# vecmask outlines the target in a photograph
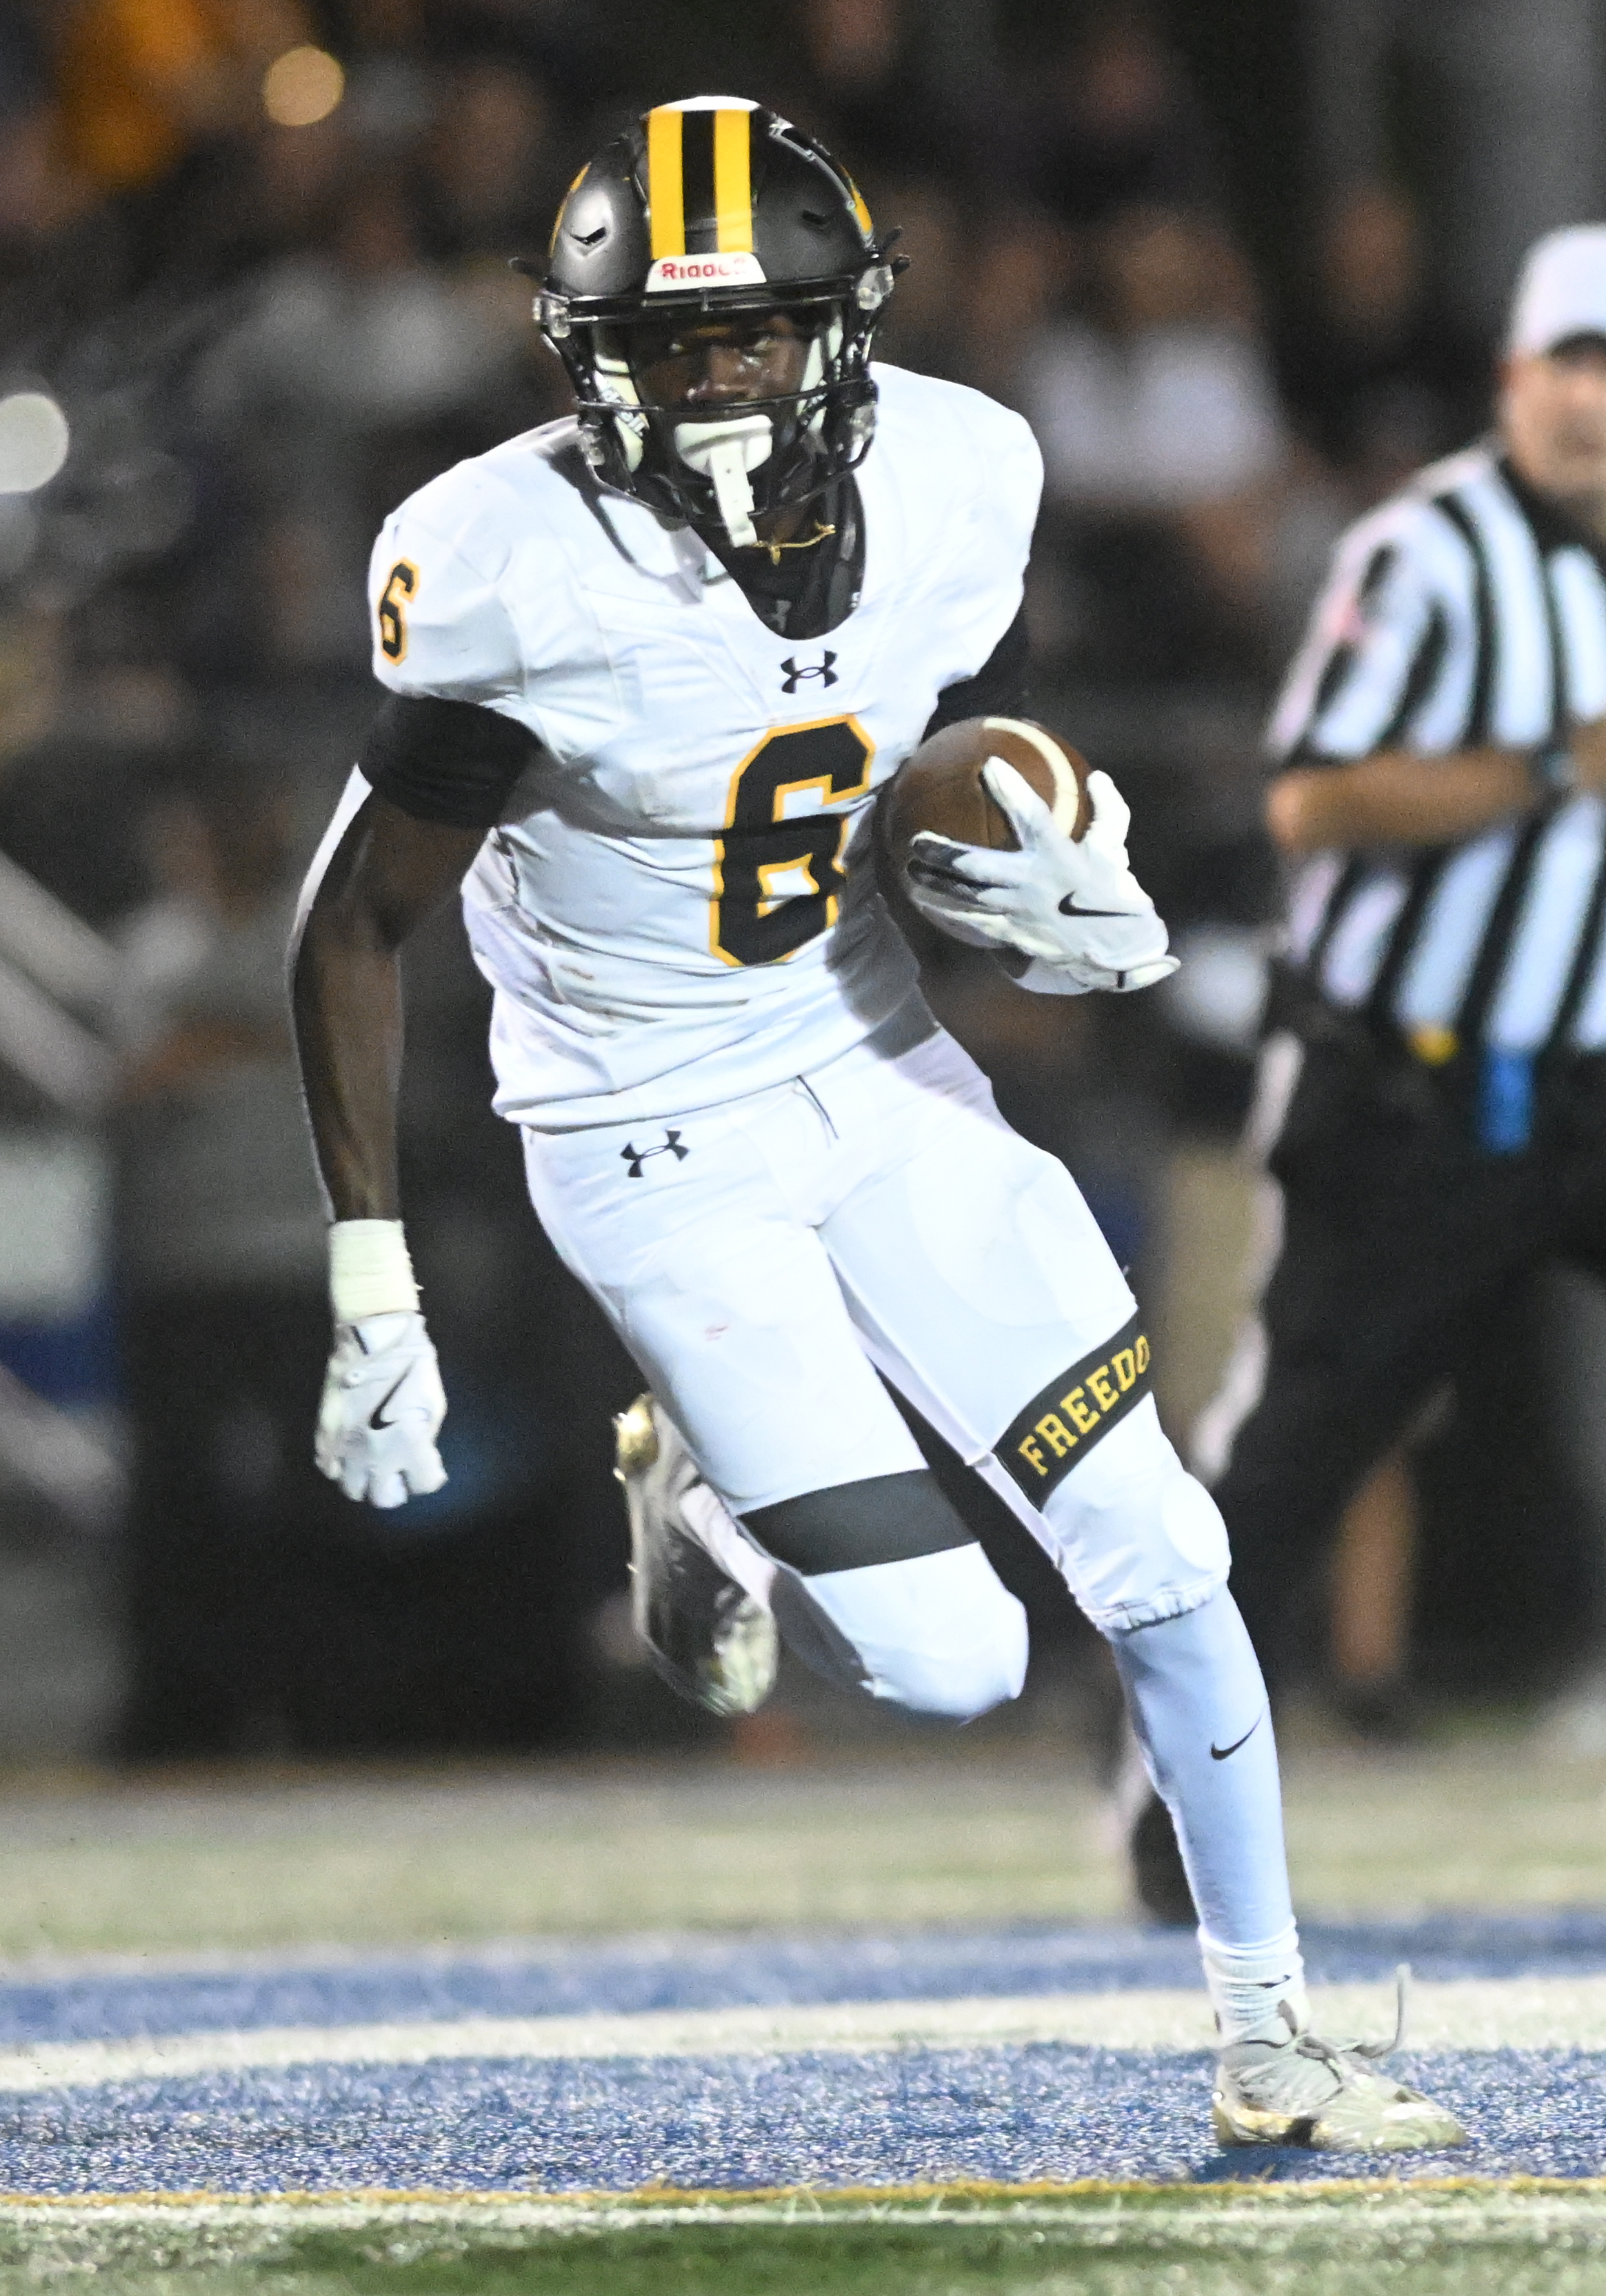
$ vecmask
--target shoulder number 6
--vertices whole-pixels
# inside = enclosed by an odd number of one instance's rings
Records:
[[[403,559],[392,567],[379,601],[380,649],[388,660],[397,664],[405,659],[407,649],[406,606],[414,594],[419,581],[418,569],[412,562]]]

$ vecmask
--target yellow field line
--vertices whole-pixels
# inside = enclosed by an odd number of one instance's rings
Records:
[[[1258,2179],[1210,2181],[1205,2184],[1151,2180],[996,2181],[966,2180],[881,2185],[688,2188],[657,2183],[627,2190],[556,2191],[512,2188],[351,2188],[242,2193],[208,2189],[40,2194],[0,2191],[0,2210],[17,2212],[82,2210],[307,2207],[549,2207],[730,2206],[766,2203],[849,2204],[1110,2199],[1245,2200],[1277,2206],[1390,2194],[1539,2194],[1558,2197],[1606,2196],[1606,2176],[1575,2178],[1513,2176],[1503,2177],[1457,2177],[1308,2179],[1273,2185]]]

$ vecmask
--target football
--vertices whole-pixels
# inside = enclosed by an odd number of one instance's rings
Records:
[[[1015,767],[1052,809],[1056,823],[1077,840],[1088,826],[1087,764],[1078,752],[1038,723],[988,716],[963,720],[940,729],[909,757],[889,785],[886,829],[889,847],[900,869],[906,864],[911,841],[921,831],[932,831],[962,843],[1012,850],[1018,842],[1011,824],[981,780],[987,759],[996,757]]]

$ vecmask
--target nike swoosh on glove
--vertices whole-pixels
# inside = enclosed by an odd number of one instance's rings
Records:
[[[995,757],[983,767],[984,783],[1014,828],[1020,849],[1012,852],[958,843],[927,830],[914,835],[906,865],[911,898],[921,912],[946,932],[978,946],[1011,949],[1034,957],[1055,978],[1043,979],[1034,964],[1024,985],[1066,993],[1094,989],[1130,990],[1151,985],[1177,970],[1178,959],[1168,954],[1167,928],[1130,870],[1125,841],[1130,812],[1108,775],[1095,771],[1087,777],[1090,825],[1077,842],[1055,824],[1050,808],[1013,767]]]
[[[447,1408],[434,1348],[418,1312],[390,1312],[337,1326],[319,1413],[315,1455],[317,1466],[351,1499],[388,1509],[440,1488],[448,1479],[434,1441]]]

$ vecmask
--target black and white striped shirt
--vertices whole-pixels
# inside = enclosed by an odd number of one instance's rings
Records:
[[[1435,465],[1346,536],[1272,722],[1271,744],[1278,764],[1341,763],[1395,747],[1430,755],[1487,743],[1523,749],[1564,736],[1569,723],[1606,713],[1606,553],[1526,487],[1493,448],[1481,446]],[[1606,802],[1580,793],[1443,848],[1318,854],[1303,869],[1293,895],[1288,956],[1322,999],[1403,1040],[1434,1065],[1475,1048],[1519,1058],[1606,1049]]]

